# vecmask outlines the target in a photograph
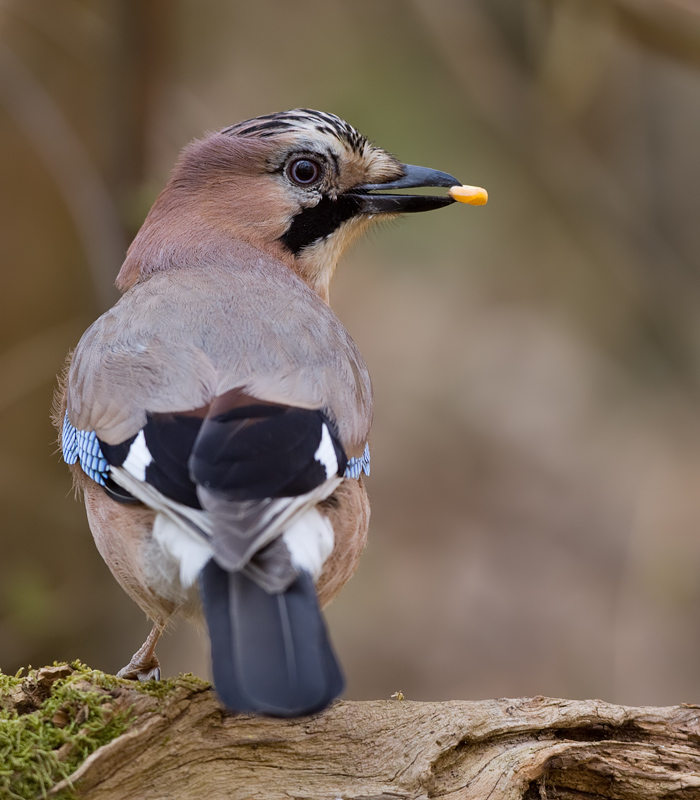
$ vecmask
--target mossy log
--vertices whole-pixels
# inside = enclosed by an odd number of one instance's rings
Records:
[[[0,753],[4,753],[0,771],[2,797],[35,797],[107,800],[142,797],[152,800],[288,800],[292,798],[327,800],[396,800],[440,797],[449,800],[623,800],[700,799],[700,707],[692,705],[632,708],[596,701],[569,701],[544,697],[436,703],[401,700],[338,703],[320,715],[291,721],[226,714],[208,684],[188,676],[158,684],[135,685],[76,665],[57,665],[14,678],[0,675]],[[6,748],[8,732],[20,741],[16,726],[38,715],[42,725],[31,725],[36,758],[27,757],[26,739],[22,758]],[[63,765],[63,779],[47,784],[52,760]],[[65,763],[77,757],[69,772]],[[40,768],[41,778],[28,773]]]

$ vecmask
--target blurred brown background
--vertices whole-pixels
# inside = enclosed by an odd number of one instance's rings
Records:
[[[648,705],[700,699],[700,92],[700,4],[693,0],[360,0],[4,0],[0,4],[0,424],[0,667],[6,671],[75,657],[111,672],[124,665],[149,628],[142,614],[114,582],[94,549],[81,506],[72,499],[68,471],[55,453],[48,415],[56,373],[82,330],[117,297],[112,285],[125,249],[184,143],[203,132],[268,112],[304,105],[335,112],[406,161],[446,170],[491,192],[485,209],[458,207],[405,220],[360,244],[341,265],[332,300],[368,360],[377,393],[369,489],[373,505],[371,540],[358,573],[327,614],[354,698],[385,698],[399,688],[412,700],[544,694]],[[184,623],[160,648],[165,675],[189,669],[206,675],[206,643]]]

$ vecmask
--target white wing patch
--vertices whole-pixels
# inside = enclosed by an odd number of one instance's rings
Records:
[[[318,447],[314,454],[315,460],[322,464],[326,471],[326,478],[337,476],[338,468],[338,461],[330,434],[327,425],[323,422],[320,442]]]
[[[146,480],[145,473],[148,466],[153,462],[153,458],[146,444],[144,432],[145,431],[141,430],[134,441],[131,445],[127,456],[121,467],[134,477],[143,482]]]
[[[188,588],[196,581],[201,570],[213,555],[213,550],[204,538],[178,524],[161,512],[156,515],[153,530],[153,536],[160,545],[179,565],[180,582],[184,588]]]
[[[314,579],[318,578],[325,562],[332,552],[334,544],[334,533],[330,522],[318,512],[315,508],[311,508],[282,533],[282,538],[290,553],[292,564],[296,569],[301,569],[311,574]]]

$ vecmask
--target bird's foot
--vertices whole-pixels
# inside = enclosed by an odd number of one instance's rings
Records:
[[[163,629],[163,622],[156,622],[144,643],[132,657],[129,663],[117,673],[118,677],[144,682],[150,680],[160,680],[161,676],[160,665],[158,658],[155,652],[155,648]]]
[[[160,665],[157,657],[153,654],[150,660],[146,662],[139,660],[136,656],[132,658],[128,665],[118,671],[117,676],[123,678],[143,682],[151,680],[161,680],[161,674]]]

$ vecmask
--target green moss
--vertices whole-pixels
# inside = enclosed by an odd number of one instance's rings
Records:
[[[24,713],[16,709],[8,710],[7,698],[23,686],[36,682],[39,670],[31,670],[24,676],[19,671],[14,677],[0,673],[0,797],[9,800],[26,800],[46,797],[48,792],[56,783],[70,775],[92,752],[125,732],[134,721],[131,709],[115,710],[113,690],[125,687],[159,698],[164,697],[178,687],[197,691],[209,685],[193,676],[187,675],[161,682],[153,681],[141,684],[123,680],[89,668],[79,662],[70,664],[73,670],[68,676],[57,680],[51,686],[51,694],[38,705]],[[70,798],[75,795],[70,790],[61,794],[61,798]]]
[[[203,691],[210,688],[211,684],[190,673],[186,673],[173,678],[158,681],[154,680],[136,684],[133,688],[145,694],[158,698],[164,698],[178,688],[183,688],[191,692]]]
[[[24,668],[22,668],[13,676],[7,675],[0,670],[0,698],[10,693],[12,690],[21,685],[23,679],[21,676]]]

